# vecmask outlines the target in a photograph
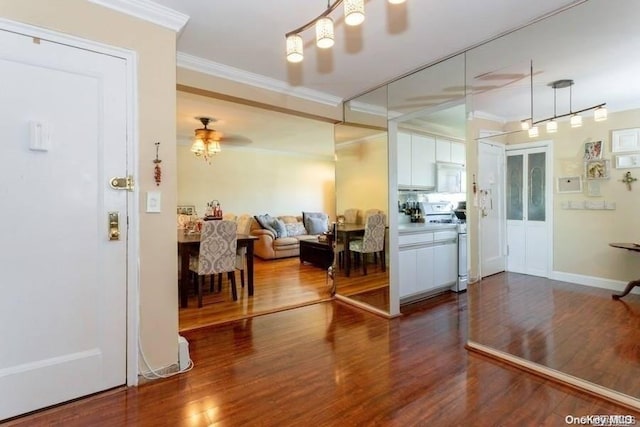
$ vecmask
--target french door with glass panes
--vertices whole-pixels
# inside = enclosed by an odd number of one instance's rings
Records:
[[[550,224],[551,206],[551,188],[549,176],[549,163],[548,146],[522,149],[507,149],[506,164],[506,207],[507,229],[507,270],[515,272],[545,277],[549,277],[551,254],[552,250],[550,246],[551,238]]]

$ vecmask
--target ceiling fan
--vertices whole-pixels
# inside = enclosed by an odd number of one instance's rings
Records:
[[[214,118],[205,116],[194,117],[201,122],[203,127],[195,129],[195,139],[191,147],[191,151],[198,157],[202,157],[209,162],[210,158],[221,151],[221,143],[239,146],[248,144],[252,142],[249,138],[241,136],[227,135],[207,127],[218,120]]]

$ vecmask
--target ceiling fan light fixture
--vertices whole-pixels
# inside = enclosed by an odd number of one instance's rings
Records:
[[[295,34],[287,36],[286,41],[286,55],[288,62],[293,63],[298,63],[302,61],[304,57],[303,54],[303,42],[302,37],[298,34]]]
[[[319,18],[315,25],[316,33],[316,43],[319,48],[324,49],[332,47],[334,44],[334,24],[332,18],[326,16]]]
[[[205,150],[205,145],[202,139],[195,139],[191,147],[190,151],[194,153],[196,156],[200,156]]]
[[[344,0],[344,23],[350,26],[355,26],[360,25],[364,21],[365,17],[364,4],[364,0]]]
[[[604,105],[599,107],[594,110],[594,121],[598,122],[607,120],[608,113],[606,108]]]
[[[391,4],[401,4],[405,2],[405,0],[389,0],[387,1]]]

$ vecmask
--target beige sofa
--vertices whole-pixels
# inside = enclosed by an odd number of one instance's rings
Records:
[[[254,254],[262,259],[273,259],[299,256],[300,240],[318,240],[318,234],[306,234],[301,216],[278,216],[277,218],[283,221],[289,230],[297,230],[294,236],[281,237],[277,237],[273,231],[262,228],[255,218],[251,218],[250,234],[258,237],[258,240],[254,242]]]

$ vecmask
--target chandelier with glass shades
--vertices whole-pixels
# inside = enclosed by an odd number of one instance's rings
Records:
[[[211,158],[216,154],[221,151],[219,140],[220,140],[220,136],[214,129],[210,129],[206,126],[210,123],[217,121],[210,117],[195,117],[202,123],[203,127],[195,130],[195,139],[191,147],[191,152],[193,152],[196,157],[201,157],[210,163]]]
[[[564,79],[553,81],[548,84],[554,91],[554,115],[550,117],[534,121],[533,118],[533,66],[531,63],[531,82],[530,86],[531,90],[531,115],[528,119],[521,120],[521,129],[528,131],[529,138],[535,138],[539,136],[539,130],[538,125],[545,123],[546,133],[556,133],[558,129],[558,124],[557,119],[570,116],[570,127],[575,128],[582,126],[582,118],[581,113],[593,110],[594,118],[596,122],[607,120],[607,114],[606,103],[602,103],[575,111],[572,108],[572,88],[574,81],[570,79]],[[563,89],[569,87],[569,112],[558,115],[556,111],[556,93],[557,89]]]
[[[365,19],[364,0],[336,0],[332,5],[328,0],[326,10],[316,18],[296,29],[285,34],[286,40],[286,52],[287,60],[292,63],[297,63],[302,61],[304,57],[303,52],[303,40],[300,34],[314,26],[316,31],[316,44],[318,48],[324,49],[332,47],[335,39],[334,34],[334,20],[329,16],[340,4],[344,3],[344,21],[346,25],[352,26],[356,26],[362,23]],[[405,0],[387,0],[391,4],[400,4],[405,2]]]

